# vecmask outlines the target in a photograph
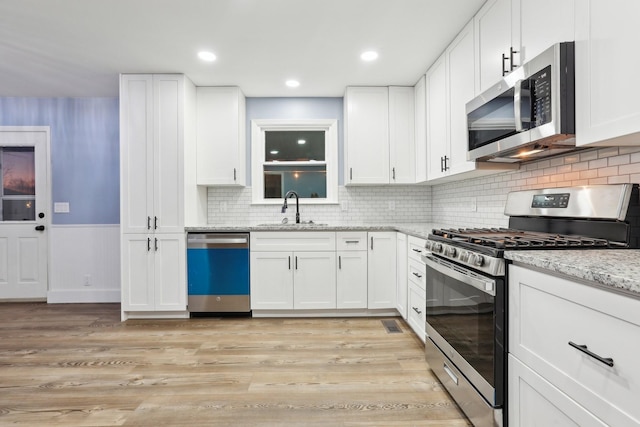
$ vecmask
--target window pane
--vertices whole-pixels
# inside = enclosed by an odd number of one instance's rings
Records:
[[[325,131],[265,131],[265,162],[280,161],[325,161]]]
[[[4,199],[2,202],[2,221],[35,221],[35,199],[21,200]]]
[[[327,198],[326,181],[326,165],[300,166],[283,166],[275,164],[276,165],[265,165],[264,170],[265,198],[282,198],[286,192],[291,190],[296,191],[301,198]]]
[[[4,147],[2,150],[2,156],[0,166],[2,170],[3,196],[16,196],[35,195],[35,155],[33,147]]]

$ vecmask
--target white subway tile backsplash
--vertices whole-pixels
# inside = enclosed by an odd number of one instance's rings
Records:
[[[507,227],[508,219],[503,213],[507,194],[511,191],[542,188],[615,183],[640,183],[640,147],[605,147],[525,164],[518,171],[510,171],[473,179],[430,186],[415,185],[348,187],[339,187],[338,204],[328,205],[300,205],[302,219],[321,223],[340,224],[428,222],[451,227]],[[280,212],[281,205],[251,205],[251,188],[210,187],[208,191],[208,223],[214,225],[252,225],[277,222],[286,216],[291,221],[295,220],[295,210],[290,207],[284,215]],[[390,210],[389,201],[395,202],[395,209]],[[343,211],[341,202],[346,202],[347,209]]]

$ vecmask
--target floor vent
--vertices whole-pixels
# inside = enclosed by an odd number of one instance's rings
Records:
[[[382,323],[388,333],[401,333],[403,332],[396,322],[395,320],[382,320]]]

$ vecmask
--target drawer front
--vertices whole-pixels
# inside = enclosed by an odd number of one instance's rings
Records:
[[[640,425],[640,406],[637,401],[640,394],[640,366],[637,360],[640,353],[640,300],[564,279],[515,266],[510,266],[509,292],[509,351],[524,363],[609,425]],[[613,366],[609,366],[568,343],[586,346],[586,350],[613,361]]]
[[[412,236],[408,236],[408,255],[409,259],[412,259],[421,262],[421,254],[425,248],[426,240]]]
[[[409,281],[408,310],[408,323],[421,340],[424,342],[426,337],[425,330],[426,315],[425,310],[426,305],[425,298],[426,298],[425,291],[413,283]]]
[[[254,232],[250,233],[250,251],[274,251],[278,252],[285,251],[336,251],[336,232],[317,232],[313,231],[307,232],[297,232],[283,231],[281,232]]]
[[[409,281],[415,284],[420,287],[424,291],[426,291],[426,267],[424,263],[409,259],[408,264],[408,275]]]
[[[336,232],[336,240],[337,250],[342,251],[367,251],[367,232],[365,231],[363,232]]]

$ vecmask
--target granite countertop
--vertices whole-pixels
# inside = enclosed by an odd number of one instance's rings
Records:
[[[630,249],[626,250],[561,250],[505,251],[505,258],[521,264],[540,268],[595,283],[602,286],[615,289],[629,293],[636,297],[640,298],[640,250]]]
[[[269,231],[397,231],[420,238],[427,239],[433,228],[440,228],[436,224],[426,223],[406,223],[384,224],[366,224],[362,223],[342,224],[305,223],[301,224],[290,223],[286,224],[272,223],[274,224],[244,225],[210,225],[190,227],[184,228],[188,232],[246,232]]]

